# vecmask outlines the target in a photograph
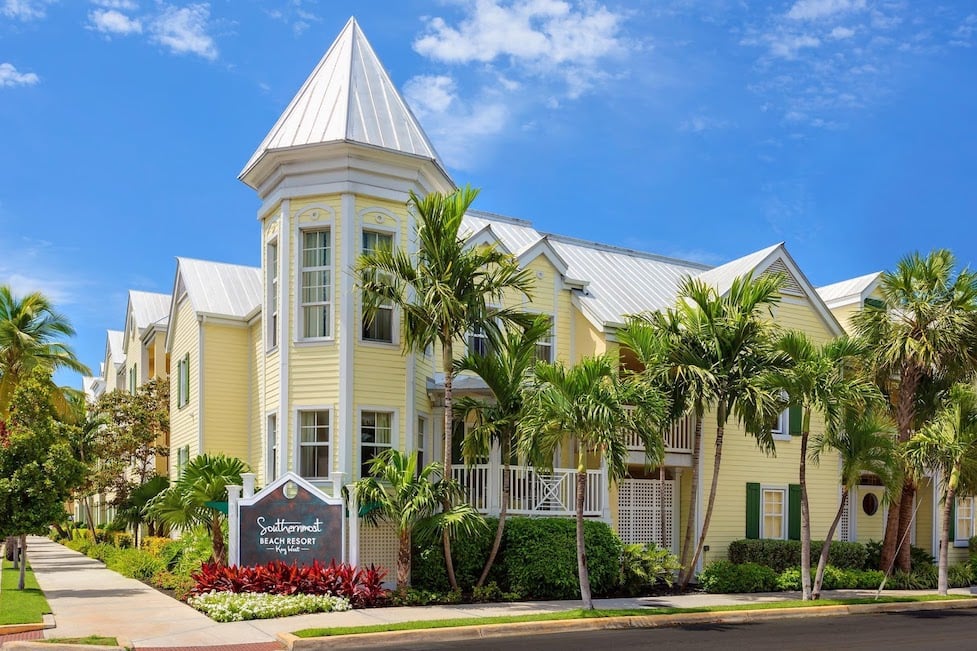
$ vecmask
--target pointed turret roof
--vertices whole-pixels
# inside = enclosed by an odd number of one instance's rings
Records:
[[[439,156],[407,104],[399,93],[355,19],[351,17],[341,32],[264,139],[238,177],[244,180],[266,154],[275,151],[339,141],[354,142],[417,156],[435,161],[444,170]]]

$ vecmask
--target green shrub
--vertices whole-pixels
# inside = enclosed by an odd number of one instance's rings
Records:
[[[854,589],[859,587],[859,574],[862,570],[850,570],[837,568],[828,564],[825,569],[823,584],[822,588],[827,590],[846,589]]]
[[[200,526],[190,529],[184,530],[179,540],[171,547],[165,548],[166,555],[161,556],[168,570],[176,574],[187,576],[199,570],[202,564],[210,559],[213,551],[211,534],[205,527]]]
[[[858,584],[856,587],[860,589],[877,589],[881,585],[885,575],[881,570],[873,569],[868,569],[864,570],[858,571]]]
[[[519,594],[511,592],[505,592],[500,588],[496,582],[492,581],[483,586],[473,588],[472,595],[472,601],[476,603],[489,603],[509,601],[515,601],[519,599]]]
[[[102,544],[110,542],[109,533],[104,527],[100,527],[93,530],[94,538],[96,543]]]
[[[502,560],[502,568],[509,590],[525,598],[550,599],[571,599],[579,595],[579,582],[577,574],[575,520],[567,518],[513,518],[506,524],[505,543],[505,554]],[[611,594],[619,584],[621,543],[606,523],[587,520],[584,524],[585,544],[591,588],[595,596]]]
[[[452,553],[457,583],[462,590],[470,592],[480,576],[494,539],[498,522],[497,518],[486,518],[486,527],[475,535],[461,537],[452,541]],[[443,547],[440,538],[425,547],[415,545],[412,557],[412,587],[431,592],[446,593],[449,589],[444,560]],[[498,555],[487,582],[494,581],[501,584],[504,579],[501,568],[502,549]],[[507,528],[510,522],[515,518],[507,518]]]
[[[106,567],[124,576],[143,581],[149,581],[157,573],[165,569],[164,562],[142,550],[131,549],[119,549],[106,559]]]
[[[865,545],[867,553],[864,569],[879,569],[881,564],[881,553],[883,542],[870,540]],[[935,565],[935,559],[930,553],[912,544],[910,548],[910,558],[911,566],[914,570],[919,567]]]
[[[127,532],[114,532],[112,535],[114,545],[120,549],[129,549],[133,547],[133,535]]]
[[[622,549],[620,586],[623,592],[631,596],[642,595],[655,588],[664,585],[671,586],[676,572],[681,568],[678,558],[668,550],[659,548],[653,542],[646,545],[636,544],[624,545]]]
[[[881,584],[883,577],[883,572],[876,570],[845,569],[827,565],[825,571],[822,588],[826,590],[839,589],[876,589]],[[778,589],[786,591],[801,591],[801,576],[800,569],[795,567],[784,570],[778,577],[777,581]],[[812,568],[812,583],[816,569]]]
[[[937,566],[922,564],[908,573],[897,570],[891,574],[886,584],[886,588],[893,589],[913,590],[934,589],[938,586],[938,571]]]
[[[188,576],[177,575],[164,569],[155,573],[148,582],[156,588],[164,590],[172,590],[175,598],[184,601],[196,584],[195,580]]]
[[[154,556],[163,557],[164,551],[169,547],[179,544],[179,541],[168,537],[150,536],[142,537],[140,544],[140,548]]]
[[[787,568],[777,576],[777,589],[781,591],[801,591],[801,573],[799,568]]]
[[[731,542],[728,549],[728,559],[734,563],[743,563],[752,562],[767,566],[778,572],[800,565],[801,551],[801,542],[796,540],[744,539]],[[867,552],[865,545],[856,542],[832,541],[829,552],[829,563],[837,568],[846,569],[862,569],[865,565]],[[815,568],[818,562],[823,541],[811,541],[811,566]]]
[[[82,535],[78,535],[65,543],[64,544],[66,547],[74,551],[86,554],[88,549],[91,544],[90,540]]]
[[[715,593],[742,593],[775,591],[778,587],[778,574],[770,567],[754,563],[737,564],[724,560],[719,560],[708,565],[699,576],[700,585],[705,591]]]
[[[85,552],[89,557],[107,564],[110,558],[120,551],[113,545],[106,543],[98,543],[96,544],[90,544]]]
[[[962,562],[948,566],[948,579],[949,587],[957,588],[971,586],[974,582],[974,573],[970,562]]]

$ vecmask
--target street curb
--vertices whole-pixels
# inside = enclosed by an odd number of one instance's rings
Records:
[[[18,624],[0,625],[0,636],[29,632],[53,628],[56,626],[53,614],[44,614],[42,623]]]
[[[317,651],[329,649],[352,649],[378,647],[389,644],[457,642],[533,634],[551,634],[603,630],[660,628],[694,624],[741,623],[794,618],[958,609],[977,607],[977,598],[945,601],[917,602],[802,607],[786,609],[727,611],[662,615],[629,616],[587,619],[507,623],[418,630],[355,634],[312,638],[301,638],[291,633],[279,633],[277,637],[289,651]]]
[[[126,651],[124,647],[120,646],[96,645],[57,643],[50,643],[35,640],[31,641],[17,641],[5,643],[4,649],[14,649],[22,651]]]

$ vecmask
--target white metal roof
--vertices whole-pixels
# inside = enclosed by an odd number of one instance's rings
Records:
[[[178,266],[178,285],[185,289],[195,313],[231,318],[246,319],[255,313],[262,303],[262,277],[261,268],[185,258],[177,258]]]
[[[146,328],[158,324],[166,327],[169,314],[170,294],[155,293],[130,290],[129,295],[130,312],[134,321],[135,326],[140,333]]]
[[[125,362],[124,343],[124,333],[121,331],[107,330],[107,342],[106,344],[108,355],[112,364],[117,368]]]
[[[354,18],[351,18],[259,146],[240,174],[243,178],[266,152],[336,141],[350,141],[411,154],[434,160],[444,167],[433,146],[408,106],[401,96]]]
[[[844,302],[844,299],[849,299],[856,296],[860,301],[863,293],[872,290],[881,276],[881,271],[868,274],[817,288],[817,292],[826,303]]]
[[[716,287],[720,295],[725,294],[729,289],[734,279],[754,271],[758,266],[779,249],[783,248],[783,243],[779,243],[726,263],[698,275],[697,278]]]

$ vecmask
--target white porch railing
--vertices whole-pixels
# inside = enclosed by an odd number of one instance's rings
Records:
[[[510,494],[506,512],[515,515],[571,516],[575,514],[576,469],[555,468],[550,472],[544,472],[529,466],[511,466],[508,470],[510,482]],[[504,467],[493,464],[469,466],[456,466],[452,468],[452,476],[465,488],[471,504],[480,512],[490,514],[499,513],[501,505]],[[602,469],[588,470],[584,504],[584,515],[588,517],[602,517],[607,491],[605,474]]]
[[[694,440],[695,418],[689,415],[675,423],[670,430],[664,434],[665,452],[691,454]],[[634,451],[644,451],[644,447],[637,434],[633,434],[628,437],[628,449]]]

